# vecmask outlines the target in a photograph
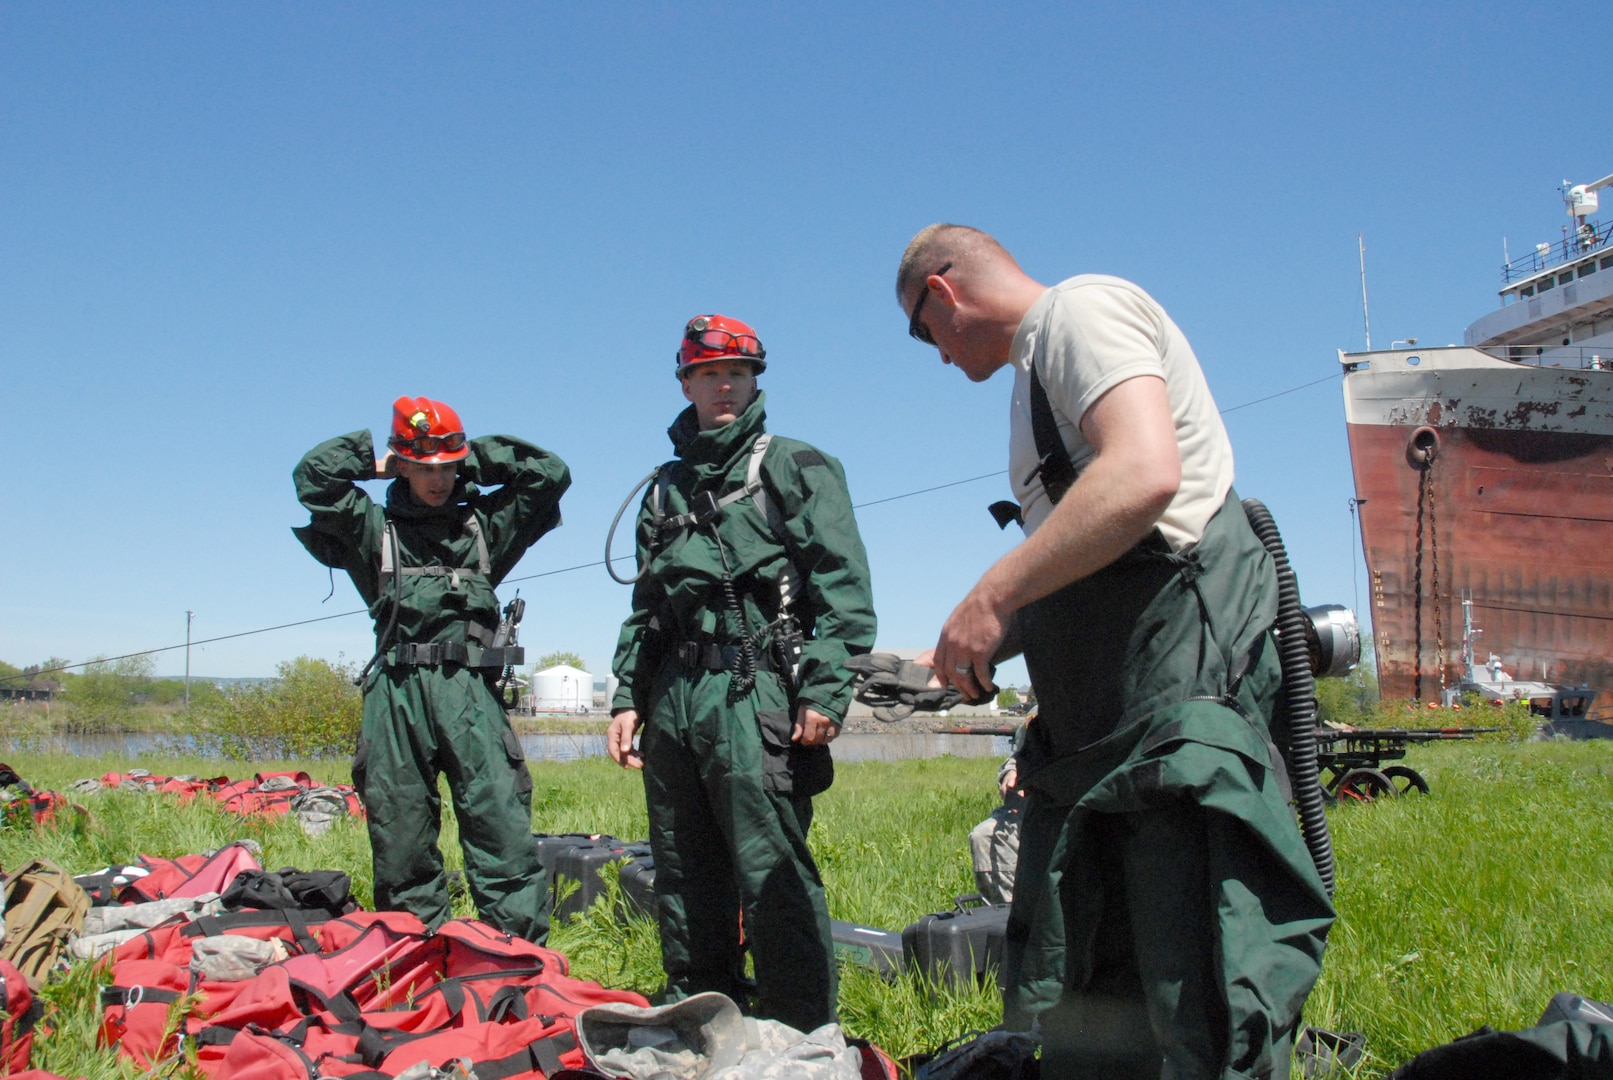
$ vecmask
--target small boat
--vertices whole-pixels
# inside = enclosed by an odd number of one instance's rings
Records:
[[[1472,599],[1464,597],[1462,602],[1464,623],[1461,655],[1463,675],[1459,682],[1443,691],[1442,704],[1449,706],[1476,699],[1498,705],[1516,701],[1527,702],[1530,712],[1541,720],[1540,737],[1561,736],[1576,739],[1613,738],[1613,725],[1601,719],[1592,707],[1599,693],[1588,685],[1567,685],[1515,679],[1506,671],[1501,657],[1492,652],[1483,666],[1476,664],[1475,638],[1484,632],[1472,624]]]

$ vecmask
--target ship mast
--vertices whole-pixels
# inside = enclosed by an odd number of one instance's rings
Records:
[[[1463,629],[1462,660],[1465,671],[1465,680],[1470,683],[1478,682],[1474,649],[1474,637],[1483,631],[1472,627],[1472,601],[1470,596],[1464,595],[1462,599],[1463,615]]]
[[[1360,263],[1360,274],[1363,305],[1363,314],[1366,342],[1366,350],[1371,352],[1370,323],[1368,311],[1367,294],[1364,255],[1364,237],[1363,233],[1358,233],[1358,244]]]

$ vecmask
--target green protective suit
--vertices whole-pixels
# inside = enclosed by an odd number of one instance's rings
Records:
[[[835,1019],[837,986],[829,920],[821,878],[806,841],[813,797],[832,783],[829,749],[790,742],[795,706],[803,703],[838,722],[852,696],[846,658],[870,650],[876,630],[868,566],[839,462],[803,443],[775,438],[764,454],[760,476],[785,530],[778,536],[750,497],[729,504],[716,524],[659,530],[653,524],[654,485],[637,520],[639,578],[613,666],[620,685],[612,709],[635,709],[644,725],[640,741],[656,875],[657,907],[669,993],[674,1000],[711,989],[746,1002],[739,918],[754,961],[758,1014],[807,1031]],[[745,485],[752,445],[765,428],[764,397],[760,394],[730,425],[701,433],[692,407],[668,430],[679,458],[666,466],[663,515],[683,515],[699,493],[721,496]],[[748,693],[731,693],[735,675],[678,659],[678,645],[730,645],[774,622],[779,608],[778,578],[788,559],[803,579],[794,609],[805,637],[798,690],[792,696],[769,656]],[[744,625],[724,600],[725,558]]]
[[[547,881],[530,839],[532,779],[521,746],[488,680],[499,672],[451,662],[432,665],[397,662],[398,644],[467,641],[473,663],[501,615],[494,589],[535,541],[560,523],[558,503],[571,480],[561,459],[518,439],[491,435],[470,441],[454,493],[441,509],[419,503],[401,477],[389,486],[384,511],[355,482],[374,478],[376,464],[370,434],[360,431],[325,442],[306,455],[293,472],[299,501],[312,513],[310,525],[293,531],[316,560],[347,572],[375,619],[378,637],[392,625],[384,656],[365,682],[362,727],[352,774],[366,808],[374,863],[376,909],[410,911],[434,928],[450,917],[449,895],[439,839],[441,806],[437,777],[446,775],[460,829],[468,887],[482,919],[510,933],[541,943],[548,936]],[[388,518],[394,526],[399,568],[439,567],[439,572],[380,575]],[[488,573],[479,573],[480,547],[465,522],[473,514],[486,546]]]
[[[1333,911],[1289,807],[1286,772],[1267,728],[1280,691],[1280,670],[1268,631],[1276,615],[1276,584],[1272,564],[1232,493],[1191,552],[1173,556],[1156,536],[1107,569],[1024,608],[1018,622],[1038,703],[1036,766],[1031,774],[1003,975],[1006,1021],[1019,1027],[1040,1015],[1048,1075],[1134,1078],[1285,1077],[1301,1007],[1316,978]]]

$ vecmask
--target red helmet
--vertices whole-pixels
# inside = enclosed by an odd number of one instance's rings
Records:
[[[398,456],[414,461],[431,463],[459,461],[468,455],[468,446],[463,426],[456,411],[447,404],[422,397],[417,398],[404,396],[395,400],[391,436],[387,443]]]
[[[698,316],[690,320],[686,327],[681,345],[676,356],[677,376],[682,378],[690,367],[697,364],[724,359],[740,359],[749,362],[757,375],[765,371],[765,350],[755,332],[749,325],[737,319],[718,314]]]

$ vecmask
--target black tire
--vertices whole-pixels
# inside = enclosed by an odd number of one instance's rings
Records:
[[[1383,774],[1391,780],[1400,796],[1413,791],[1423,794],[1429,793],[1429,786],[1425,779],[1416,771],[1408,767],[1396,765],[1382,769]]]
[[[1393,781],[1382,771],[1369,768],[1359,768],[1351,770],[1340,778],[1333,791],[1334,796],[1340,804],[1372,802],[1380,798],[1395,798],[1400,794]]]

